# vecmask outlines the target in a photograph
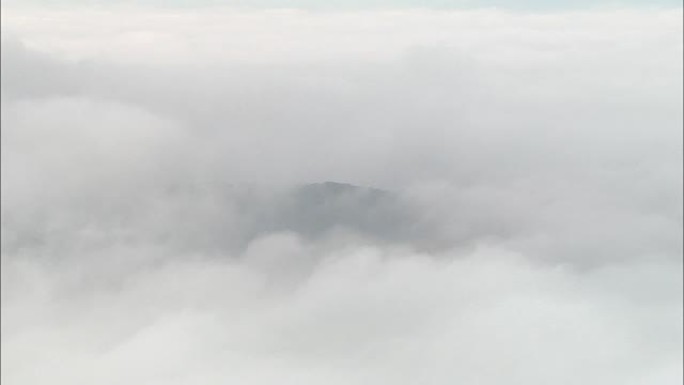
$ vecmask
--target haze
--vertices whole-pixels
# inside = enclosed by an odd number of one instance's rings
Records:
[[[395,8],[315,11],[306,9],[223,7],[100,6],[24,7],[10,3],[2,8],[2,335],[1,382],[6,385],[215,384],[268,385],[344,384],[523,385],[674,385],[682,383],[682,72],[682,7],[644,9],[625,4],[607,9],[545,10]]]

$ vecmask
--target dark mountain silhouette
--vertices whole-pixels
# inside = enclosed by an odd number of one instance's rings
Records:
[[[297,186],[268,199],[245,199],[242,212],[240,249],[256,238],[270,233],[281,232],[291,232],[307,240],[318,240],[334,233],[346,233],[379,242],[389,242],[401,244],[424,245],[429,243],[431,225],[418,216],[418,210],[395,193],[379,189],[335,182],[324,182]]]
[[[317,238],[332,230],[338,229],[347,230],[374,238],[389,240],[394,240],[403,238],[413,222],[408,211],[394,194],[382,190],[332,182],[310,184],[298,187],[282,200],[274,213],[274,229],[290,230],[308,238]]]

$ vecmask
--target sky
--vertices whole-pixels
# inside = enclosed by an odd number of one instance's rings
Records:
[[[24,385],[133,384],[357,385],[374,384],[676,385],[682,383],[683,126],[682,6],[645,8],[635,3],[584,9],[456,9],[402,7],[326,10],[217,6],[160,7],[63,4],[58,8],[3,4],[0,77],[1,127],[1,383]],[[326,180],[358,186],[341,196]]]
[[[209,0],[178,0],[164,1],[146,0],[144,1],[119,1],[115,4],[129,4],[189,8],[209,6],[231,6],[263,8],[289,8],[322,9],[329,10],[342,9],[409,8],[457,9],[466,8],[497,8],[513,10],[539,11],[568,10],[609,7],[614,8],[624,7],[671,8],[681,7],[683,3],[679,0],[577,0],[573,1],[565,0],[521,0],[517,1],[495,0],[427,0],[423,1],[411,0],[315,0]],[[5,4],[37,5],[46,6],[90,6],[111,4],[111,2],[94,0],[6,0]]]

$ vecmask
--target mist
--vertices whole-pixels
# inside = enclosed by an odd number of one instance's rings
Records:
[[[682,264],[684,220],[682,202],[682,9],[622,9],[577,11],[427,10],[310,11],[278,9],[117,7],[44,9],[9,6],[2,8],[1,101],[2,245],[2,383],[7,385],[68,384],[379,384],[672,385],[682,383]]]

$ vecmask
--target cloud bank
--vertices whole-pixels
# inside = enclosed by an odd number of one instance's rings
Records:
[[[2,382],[9,384],[512,384],[677,384],[682,382],[682,10],[631,10],[536,14],[489,10],[324,12],[217,9],[177,10],[130,8],[51,11],[4,8],[2,16]],[[312,193],[307,186],[328,180],[360,186],[354,194],[338,195],[333,184]]]

